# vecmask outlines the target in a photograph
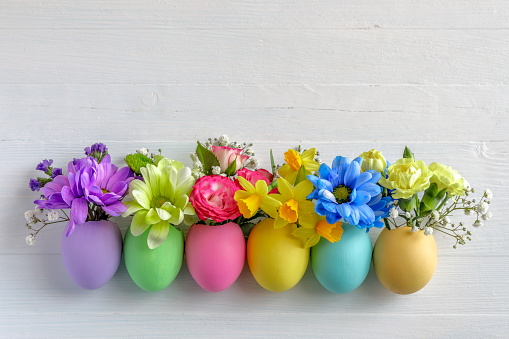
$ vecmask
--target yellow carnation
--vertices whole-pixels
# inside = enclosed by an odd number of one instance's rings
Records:
[[[465,195],[465,185],[464,180],[460,174],[455,170],[448,166],[434,162],[429,165],[429,170],[433,172],[433,175],[430,180],[431,183],[435,183],[437,186],[439,191],[446,189],[446,193],[447,192],[452,195],[462,196]]]
[[[387,166],[387,162],[381,152],[375,149],[363,153],[358,156],[364,158],[361,166],[362,173],[368,170],[373,170],[381,173],[383,177],[385,174],[385,169]]]
[[[428,168],[422,160],[415,161],[409,158],[402,158],[388,168],[388,177],[387,179],[382,176],[379,182],[380,185],[389,189],[394,189],[395,191],[392,198],[399,199],[407,199],[419,192],[426,190],[430,184],[430,179],[433,174]]]

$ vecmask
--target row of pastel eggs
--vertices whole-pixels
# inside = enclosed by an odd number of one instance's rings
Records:
[[[253,228],[246,244],[243,233],[237,224],[230,223],[219,226],[193,225],[189,230],[185,244],[183,233],[172,227],[165,242],[156,249],[148,249],[147,244],[148,231],[137,237],[133,236],[128,228],[124,241],[117,225],[110,221],[86,222],[68,237],[62,236],[62,255],[65,267],[69,275],[76,284],[87,289],[97,289],[110,280],[118,268],[123,252],[127,270],[134,282],[142,289],[148,291],[158,291],[167,287],[176,277],[181,267],[185,248],[187,266],[194,280],[207,291],[216,292],[225,290],[235,282],[243,269],[247,253],[248,265],[257,282],[265,289],[276,292],[285,291],[295,286],[303,277],[310,259],[313,272],[320,283],[329,290],[336,293],[347,293],[359,287],[367,276],[372,259],[376,274],[383,285],[394,293],[407,294],[418,291],[428,283],[433,275],[437,261],[436,245],[432,236],[427,237],[421,232],[413,233],[406,227],[390,231],[383,230],[377,240],[373,251],[370,238],[364,231],[348,224],[343,224],[344,231],[340,242],[331,243],[323,239],[311,249],[304,248],[302,241],[291,234],[296,226],[289,225],[280,229],[274,228],[272,219],[264,219]]]

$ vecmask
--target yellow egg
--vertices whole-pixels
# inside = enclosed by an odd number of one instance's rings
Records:
[[[309,249],[306,249],[302,240],[293,236],[292,232],[296,229],[295,225],[291,224],[279,229],[274,229],[274,219],[267,218],[258,223],[252,230],[249,236],[247,246],[247,258],[250,269],[257,282],[264,288],[270,291],[277,292],[285,291],[295,286],[302,278],[307,268],[309,260]]]
[[[411,227],[403,227],[391,230],[384,229],[380,234],[375,244],[373,255],[373,263],[376,274],[382,285],[391,291],[398,294],[410,294],[419,291],[431,280],[437,265],[437,250],[435,241],[432,235],[426,236],[423,231],[411,232]]]

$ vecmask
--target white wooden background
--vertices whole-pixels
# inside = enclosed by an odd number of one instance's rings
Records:
[[[0,0],[0,117],[2,173],[0,180],[0,337],[242,337],[443,337],[509,337],[508,179],[509,155],[509,3],[505,0],[392,0],[252,1],[158,0]],[[123,264],[110,282],[98,291],[81,290],[68,278],[61,262],[59,241],[62,225],[41,232],[34,247],[26,246],[23,212],[31,208],[36,195],[28,189],[28,178],[36,176],[35,165],[42,159],[51,158],[60,166],[81,154],[84,147],[99,141],[106,143],[117,165],[125,153],[144,147],[164,150],[163,154],[191,165],[188,155],[196,141],[226,133],[237,140],[253,142],[263,165],[269,167],[268,150],[272,147],[280,163],[285,150],[296,145],[317,146],[324,161],[330,163],[335,155],[355,156],[374,147],[382,151],[391,162],[399,158],[405,144],[422,160],[443,162],[456,168],[480,191],[487,186],[494,192],[493,219],[474,233],[472,243],[453,251],[451,239],[436,235],[439,257],[435,276],[427,287],[414,295],[398,296],[384,289],[372,271],[358,290],[344,295],[333,295],[320,286],[310,270],[294,289],[277,295],[259,287],[246,266],[237,283],[222,293],[209,293],[197,287],[185,266],[170,287],[157,293],[145,293],[132,282]],[[118,220],[124,233],[128,220]],[[374,243],[379,230],[370,232]]]

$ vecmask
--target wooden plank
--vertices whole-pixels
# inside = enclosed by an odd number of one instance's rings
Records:
[[[0,36],[0,84],[258,84],[364,84],[487,85],[509,84],[509,74],[506,70],[506,57],[509,53],[509,30],[503,29],[471,30],[467,31],[415,29],[377,30],[346,30],[322,29],[318,30],[232,29],[228,30],[172,29],[53,30],[49,29],[31,30],[5,29]]]
[[[507,140],[509,105],[508,86],[429,86],[307,85],[294,85],[0,85],[0,103],[6,127],[2,133],[2,140],[26,141],[27,145],[34,141],[45,140],[49,147],[50,142],[57,142],[59,146],[75,144],[81,149],[80,140],[101,138],[105,140],[124,141],[195,141],[197,136],[209,137],[226,133],[251,141],[298,141],[343,142],[351,140],[371,140],[389,142],[405,142],[410,139],[434,142],[476,140],[496,141]],[[362,134],[356,127],[362,127]]]
[[[489,1],[477,0],[465,2],[461,0],[414,2],[402,0],[386,0],[382,5],[376,0],[349,1],[345,0],[303,1],[296,2],[288,0],[256,1],[225,0],[218,3],[212,3],[202,0],[189,1],[127,0],[110,0],[106,1],[84,0],[77,3],[72,0],[55,0],[50,2],[35,0],[13,0],[3,1],[0,7],[0,28],[45,28],[58,29],[81,28],[213,28],[283,28],[287,29],[304,28],[435,28],[508,28],[509,6],[505,0],[493,0]]]
[[[24,256],[20,255],[0,255],[0,267],[11,275],[0,282],[0,293],[2,300],[0,314],[71,314],[75,313],[90,314],[154,314],[169,313],[207,315],[216,314],[244,314],[247,318],[251,314],[269,313],[291,314],[306,313],[317,318],[321,314],[335,314],[339,316],[346,314],[361,316],[367,314],[383,315],[412,314],[417,315],[448,314],[476,315],[483,314],[504,314],[509,317],[509,294],[504,277],[509,267],[507,257],[494,257],[488,260],[482,257],[463,257],[459,255],[439,261],[434,277],[424,289],[411,295],[401,296],[386,290],[379,282],[372,267],[362,285],[354,291],[346,294],[335,294],[322,287],[309,267],[302,280],[293,289],[279,293],[270,292],[259,286],[246,265],[239,278],[231,287],[220,293],[210,293],[200,288],[191,276],[185,263],[176,279],[164,290],[153,293],[144,292],[132,281],[123,263],[113,278],[105,285],[99,289],[91,291],[82,289],[73,283],[66,273],[59,255]],[[30,303],[21,303],[29,295]],[[455,296],[447,299],[444,303],[444,296]],[[483,302],[491,296],[490,303]]]

